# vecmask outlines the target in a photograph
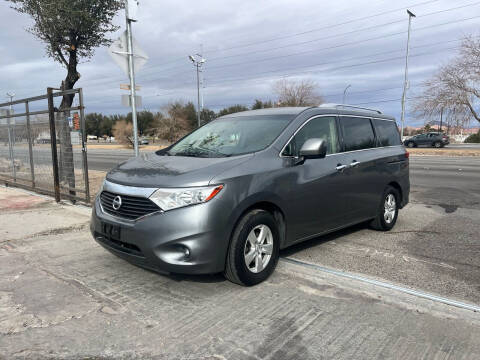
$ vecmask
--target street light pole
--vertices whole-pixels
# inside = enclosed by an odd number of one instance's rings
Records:
[[[199,66],[197,63],[196,67],[197,77],[197,115],[198,127],[202,126],[201,125],[201,118],[200,99],[200,92],[199,73]]]
[[[194,55],[189,55],[189,59],[191,60],[193,64],[196,68],[197,82],[197,117],[198,127],[202,126],[201,125],[201,119],[200,92],[200,67],[205,63],[206,59],[203,58],[201,54],[198,54]]]
[[[134,64],[134,60],[132,34],[131,23],[136,20],[132,20],[131,15],[134,15],[129,13],[129,0],[125,0],[125,13],[126,17],[127,39],[128,66],[129,73],[130,87],[130,94],[132,113],[133,136],[134,148],[135,157],[139,157],[138,138],[137,112],[136,109],[136,92],[135,83]]]
[[[404,131],[405,111],[406,91],[407,93],[408,83],[408,67],[409,51],[410,41],[411,25],[411,21],[413,17],[417,16],[411,12],[411,11],[407,9],[407,13],[409,17],[408,27],[407,46],[406,51],[405,70],[404,81],[404,85],[401,104],[402,109],[401,110],[401,136],[403,139]]]
[[[342,104],[345,104],[346,98],[346,94],[347,90],[351,87],[351,84],[349,84],[344,90],[343,95],[343,99]]]

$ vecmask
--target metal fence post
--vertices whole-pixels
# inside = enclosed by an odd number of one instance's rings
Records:
[[[80,117],[81,139],[82,151],[82,157],[84,177],[85,188],[86,200],[87,203],[90,203],[89,178],[88,173],[87,150],[86,143],[86,134],[85,121],[84,112],[83,95],[83,91],[80,87],[79,91],[79,95]]]
[[[32,137],[30,121],[29,106],[29,102],[25,100],[26,123],[27,125],[27,134],[29,150],[29,155],[30,169],[31,175],[32,187],[35,188],[35,180],[34,165],[33,158],[32,141]]]
[[[11,109],[6,111],[9,117],[7,119],[7,125],[9,148],[9,155],[11,162],[13,177],[14,182],[16,182],[16,170],[15,166],[14,153],[12,140],[11,121],[11,117],[10,119],[11,113]]]
[[[47,88],[48,103],[49,119],[50,131],[51,143],[52,159],[52,163],[54,183],[54,190],[55,198],[56,202],[60,202],[60,191],[59,174],[59,170],[57,152],[56,136],[55,123],[55,113],[53,97],[53,88]]]

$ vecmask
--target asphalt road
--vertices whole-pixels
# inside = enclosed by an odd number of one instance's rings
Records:
[[[453,211],[457,208],[474,209],[480,210],[480,157],[451,157],[429,156],[410,156],[411,203],[421,203],[429,205],[438,205],[445,208],[446,210]]]
[[[458,207],[480,209],[480,157],[448,157],[426,156],[411,156],[410,161],[410,173],[412,201],[427,204],[433,204],[451,208]],[[88,165],[90,170],[107,171],[120,163],[129,159],[132,155],[132,150],[108,150],[90,148],[88,152]],[[50,149],[46,147],[35,147],[35,161],[48,165],[51,161]],[[28,163],[28,148],[16,148],[15,154],[16,158]],[[80,150],[75,149],[74,156],[76,168],[81,168],[82,163]],[[0,158],[8,158],[8,149],[0,145]],[[459,146],[467,146],[467,144]]]
[[[480,305],[480,157],[458,157],[412,156],[410,160],[410,179],[411,183],[410,204],[401,211],[395,228],[387,233],[370,230],[367,224],[363,224],[300,244],[284,251],[283,256],[364,275],[440,295],[469,302]]]

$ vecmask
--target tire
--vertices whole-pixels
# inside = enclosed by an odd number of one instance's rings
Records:
[[[441,148],[442,147],[442,143],[438,141],[436,142],[432,145],[436,148]]]
[[[273,216],[267,211],[257,209],[251,211],[244,215],[235,228],[231,240],[229,249],[227,254],[226,265],[224,275],[228,280],[234,283],[245,286],[250,286],[255,285],[267,279],[273,272],[278,262],[279,255],[280,235],[277,224]],[[264,237],[259,240],[265,245],[253,248],[252,239],[254,244],[259,238],[262,228]],[[247,258],[248,253],[251,260],[249,264]],[[267,262],[265,256],[270,256]],[[260,256],[256,255],[260,250]]]
[[[382,195],[381,202],[377,211],[377,215],[375,219],[374,218],[370,224],[370,227],[376,230],[383,231],[390,231],[394,227],[398,217],[399,210],[398,206],[400,202],[400,198],[399,193],[396,189],[388,185]],[[389,215],[387,215],[387,204],[393,205],[391,201],[387,203],[387,201],[392,200],[393,195],[394,203],[393,201],[394,210],[389,212]]]
[[[407,145],[407,147],[411,148],[415,147],[415,143],[411,142],[408,142]]]

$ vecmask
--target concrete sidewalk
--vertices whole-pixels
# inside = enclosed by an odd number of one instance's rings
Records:
[[[0,187],[0,359],[27,358],[91,358],[100,359],[123,358],[192,359],[368,359],[377,358],[480,359],[480,314],[326,274],[311,269],[281,261],[275,273],[267,282],[251,288],[244,288],[227,282],[220,275],[196,277],[159,275],[135,267],[108,253],[92,240],[88,230],[89,208],[55,204],[51,199],[30,195],[24,192]]]

